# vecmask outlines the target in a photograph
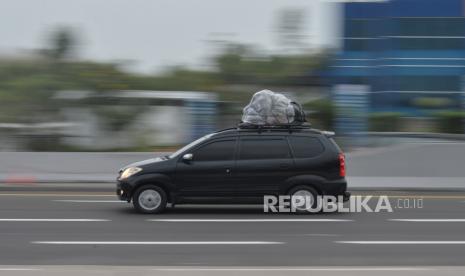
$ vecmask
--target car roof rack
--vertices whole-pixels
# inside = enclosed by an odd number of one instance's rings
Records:
[[[238,128],[241,129],[276,129],[303,128],[311,128],[311,124],[307,122],[298,124],[296,123],[283,124],[269,125],[261,125],[246,123],[242,122],[238,124]]]
[[[236,130],[239,128],[237,127],[228,127],[230,128],[226,128],[215,131],[215,133],[219,133],[225,131],[232,130]]]
[[[233,127],[222,129],[214,132],[216,133],[220,133],[226,131],[242,130],[243,131],[258,131],[258,132],[274,130],[287,131],[291,132],[290,133],[294,130],[310,130],[318,132],[320,132],[319,130],[312,128],[311,124],[307,122],[300,124],[290,124],[268,125],[259,125],[244,123],[242,122],[237,125],[237,127]]]
[[[246,123],[241,122],[240,124],[239,122],[237,129],[244,130],[259,130],[257,131],[266,130],[287,130],[291,132],[293,130],[307,129],[311,129],[312,128],[310,123],[295,124],[287,124],[267,125],[258,125]]]

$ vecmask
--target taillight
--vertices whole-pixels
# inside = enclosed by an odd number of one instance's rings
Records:
[[[339,156],[339,169],[340,177],[344,177],[346,176],[346,172],[345,157],[343,153],[340,153]]]

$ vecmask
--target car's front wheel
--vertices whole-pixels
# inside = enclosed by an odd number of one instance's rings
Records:
[[[133,196],[133,204],[136,210],[141,213],[149,214],[153,214],[162,212],[166,208],[167,202],[167,196],[164,190],[158,186],[152,185],[144,185],[136,190]]]

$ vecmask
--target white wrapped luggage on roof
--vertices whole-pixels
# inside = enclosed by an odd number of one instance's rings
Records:
[[[291,100],[284,95],[267,90],[262,90],[255,93],[250,102],[243,110],[242,122],[255,125],[276,125],[293,123],[295,114],[294,107]]]

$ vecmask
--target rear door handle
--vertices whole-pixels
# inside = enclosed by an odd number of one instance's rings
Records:
[[[285,169],[289,168],[290,166],[290,165],[285,163],[281,163],[279,166],[280,168]]]

